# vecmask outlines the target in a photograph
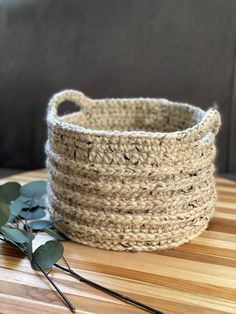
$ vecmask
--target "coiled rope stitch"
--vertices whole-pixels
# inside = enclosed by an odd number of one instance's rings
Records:
[[[216,153],[215,138],[220,126],[220,115],[216,109],[203,110],[188,104],[171,102],[165,99],[139,98],[135,99],[108,99],[92,100],[79,91],[67,90],[54,95],[49,104],[47,119],[48,127],[48,140],[46,145],[48,178],[48,204],[53,214],[62,216],[63,220],[57,222],[57,228],[63,232],[71,239],[83,244],[106,249],[117,250],[148,251],[172,248],[189,241],[206,229],[210,218],[214,213],[216,198],[216,192],[214,178],[214,161]],[[65,101],[70,101],[79,106],[80,111],[62,116],[58,116],[58,107]]]

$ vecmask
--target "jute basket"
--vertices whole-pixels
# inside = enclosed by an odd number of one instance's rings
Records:
[[[172,102],[164,99],[141,98],[133,99],[108,99],[94,100],[87,97],[82,93],[74,90],[66,90],[55,95],[50,101],[47,118],[48,128],[47,157],[48,179],[48,201],[51,211],[56,215],[62,216],[63,220],[57,223],[57,228],[62,231],[71,239],[83,244],[106,249],[117,250],[148,251],[173,248],[196,237],[206,228],[215,208],[216,192],[213,174],[216,151],[215,144],[215,137],[220,126],[220,116],[217,110],[211,109],[204,111],[188,104]],[[59,116],[57,110],[63,101],[70,101],[80,106],[80,112]]]

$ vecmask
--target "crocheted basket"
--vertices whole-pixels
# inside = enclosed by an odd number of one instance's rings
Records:
[[[147,251],[173,248],[196,237],[206,228],[215,208],[216,194],[214,178],[215,140],[220,124],[220,116],[217,110],[211,109],[204,111],[188,104],[171,102],[165,99],[139,98],[135,99],[110,99],[92,100],[79,91],[67,90],[55,95],[50,101],[47,118],[48,128],[48,141],[46,146],[48,175],[48,204],[53,214],[62,216],[62,221],[57,222],[57,228],[63,232],[71,239],[83,244],[106,249],[117,250]],[[73,102],[80,107],[80,111],[62,116],[58,115],[57,108],[65,101]]]

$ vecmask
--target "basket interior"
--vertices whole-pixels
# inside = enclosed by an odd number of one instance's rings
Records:
[[[111,131],[135,131],[158,132],[169,132],[180,131],[193,126],[201,120],[202,116],[202,110],[186,104],[181,104],[165,101],[167,100],[141,100],[137,101],[121,100],[101,100],[95,101],[90,107],[75,113],[69,114],[62,117],[63,121],[80,126],[87,129]]]

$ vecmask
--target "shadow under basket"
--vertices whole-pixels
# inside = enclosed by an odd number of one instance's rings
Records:
[[[215,138],[220,126],[220,114],[214,108],[204,111],[188,104],[171,102],[165,99],[142,98],[132,99],[108,99],[92,100],[79,91],[67,90],[54,95],[49,104],[47,120],[48,126],[48,140],[46,145],[48,177],[48,203],[51,211],[55,216],[60,215],[63,219],[57,222],[56,227],[71,239],[86,245],[107,249],[123,251],[146,251],[161,250],[176,247],[194,238],[207,228],[209,221],[215,210],[216,194],[214,178],[214,161],[216,153]],[[59,116],[58,107],[65,101],[73,102],[79,107],[77,112]]]

